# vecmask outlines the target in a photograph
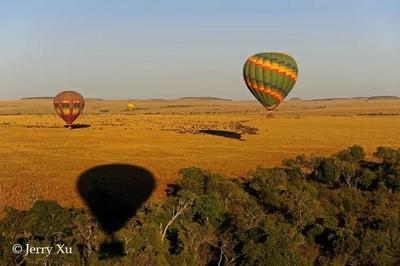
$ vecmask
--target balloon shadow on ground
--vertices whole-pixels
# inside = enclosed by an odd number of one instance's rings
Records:
[[[125,164],[111,164],[97,166],[86,171],[80,175],[77,184],[77,189],[80,195],[84,200],[103,231],[111,238],[107,241],[105,241],[101,244],[100,251],[100,259],[122,256],[125,255],[124,248],[122,242],[115,239],[114,233],[121,229],[126,223],[131,218],[136,214],[136,212],[151,195],[155,186],[155,180],[153,175],[147,170],[137,166]]]
[[[67,125],[65,125],[64,128],[76,129],[83,128],[88,128],[92,125],[86,124],[73,124],[69,126]]]
[[[242,141],[243,141],[241,138],[241,134],[235,132],[222,130],[199,130],[198,132],[200,133],[212,135],[218,136],[235,139]]]

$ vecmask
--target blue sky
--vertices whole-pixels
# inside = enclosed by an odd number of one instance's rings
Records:
[[[246,58],[255,53],[271,51],[281,51],[292,55],[299,64],[299,79],[289,97],[317,98],[386,95],[400,95],[400,77],[397,64],[400,60],[400,1],[341,0],[337,1],[264,1],[206,0],[193,2],[185,1],[135,1],[67,0],[63,1],[41,0],[1,0],[0,5],[0,98],[7,99],[31,96],[52,96],[62,89],[77,89],[86,97],[117,98],[173,98],[185,96],[213,96],[237,99],[253,99],[242,79],[242,67]]]

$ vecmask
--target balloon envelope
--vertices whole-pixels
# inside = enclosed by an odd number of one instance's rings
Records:
[[[79,93],[72,91],[63,91],[57,95],[54,99],[54,107],[59,116],[68,124],[66,125],[71,125],[75,120],[81,113],[83,109],[85,104],[85,100]]]
[[[243,69],[243,73],[246,84],[248,88],[261,104],[269,111],[274,110],[284,99],[290,92],[295,84],[298,74],[298,69],[296,61],[289,55],[281,53],[270,52],[268,53],[262,53],[251,56],[246,62]]]

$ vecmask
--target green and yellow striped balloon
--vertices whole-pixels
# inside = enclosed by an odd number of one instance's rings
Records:
[[[262,53],[251,56],[245,63],[243,71],[245,81],[248,88],[257,99],[267,110],[269,112],[273,111],[285,98],[293,88],[298,75],[298,69],[296,61],[289,55],[281,53],[270,52],[268,53]]]

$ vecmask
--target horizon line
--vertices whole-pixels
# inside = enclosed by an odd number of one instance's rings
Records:
[[[104,97],[106,98],[100,97],[84,97],[85,99],[90,100],[113,100],[117,101],[138,100],[140,101],[163,100],[169,101],[174,100],[209,100],[214,101],[218,100],[225,101],[258,101],[255,99],[235,99],[225,98],[214,96],[181,96],[183,97],[171,98],[112,98]],[[294,96],[286,99],[283,101],[298,100],[310,101],[315,100],[335,100],[358,99],[383,98],[391,98],[400,99],[400,94],[399,96],[395,95],[374,95],[372,96],[365,96],[343,97],[326,97],[322,98],[304,97],[300,97]],[[38,100],[42,99],[43,100],[52,99],[56,96],[28,96],[30,97],[12,98],[0,98],[0,101],[27,100]]]

